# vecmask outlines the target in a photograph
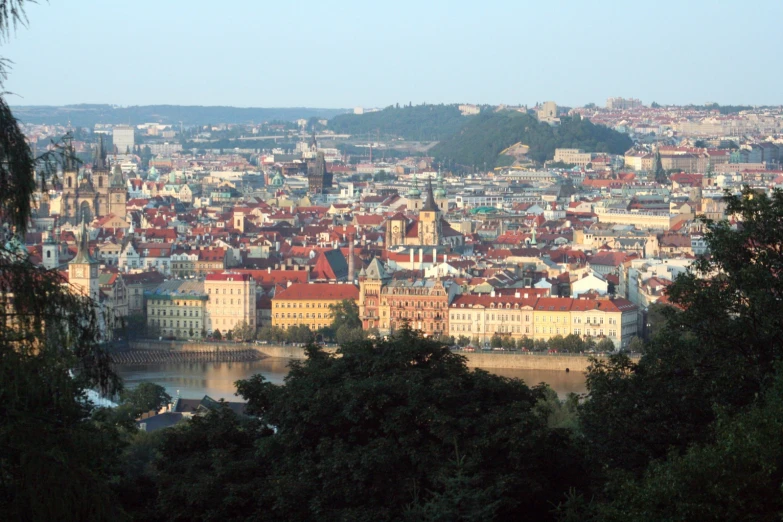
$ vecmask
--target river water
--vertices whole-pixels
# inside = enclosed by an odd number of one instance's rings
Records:
[[[121,365],[117,367],[118,373],[124,380],[127,387],[131,388],[144,381],[154,382],[163,386],[172,397],[179,395],[184,398],[202,398],[205,394],[215,399],[224,399],[230,401],[242,401],[236,394],[235,382],[259,373],[274,384],[282,384],[287,371],[288,359],[264,359],[259,361],[245,362],[160,363],[137,365]],[[488,369],[489,372],[508,377],[521,379],[531,386],[543,382],[549,384],[562,399],[569,392],[586,393],[585,375],[580,372],[566,372],[546,370]]]

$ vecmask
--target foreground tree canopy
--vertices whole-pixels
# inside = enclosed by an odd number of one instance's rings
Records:
[[[239,391],[258,420],[244,424],[226,419],[229,433],[210,440],[205,433],[218,429],[213,418],[167,434],[166,448],[200,447],[199,451],[158,462],[162,475],[182,478],[175,472],[214,453],[216,458],[205,464],[204,473],[179,486],[182,491],[199,491],[213,483],[214,476],[227,468],[227,457],[233,449],[225,447],[224,440],[244,441],[246,450],[235,447],[237,480],[244,480],[241,470],[247,459],[255,461],[254,488],[258,502],[243,504],[236,518],[311,520],[488,519],[531,515],[545,517],[576,477],[583,476],[582,462],[568,431],[547,427],[547,411],[536,407],[546,396],[543,388],[529,388],[522,382],[466,368],[464,359],[437,342],[424,339],[408,329],[388,341],[348,343],[332,356],[311,345],[306,362],[294,362],[283,386],[272,385],[260,376],[239,383]],[[162,504],[163,513],[175,518],[185,498],[177,497]],[[208,496],[213,499],[230,486],[222,484]]]

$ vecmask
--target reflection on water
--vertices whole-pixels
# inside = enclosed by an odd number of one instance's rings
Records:
[[[137,365],[122,365],[117,367],[118,372],[125,382],[126,386],[131,388],[144,381],[154,382],[163,386],[173,398],[178,394],[184,398],[201,398],[206,394],[215,399],[223,399],[231,401],[243,400],[236,396],[235,381],[261,374],[272,383],[281,384],[288,371],[288,360],[267,358],[259,361],[242,362],[200,363],[168,363]],[[586,393],[585,375],[581,372],[566,372],[547,370],[488,369],[489,372],[508,377],[523,379],[530,387],[545,381],[562,397],[571,392]]]

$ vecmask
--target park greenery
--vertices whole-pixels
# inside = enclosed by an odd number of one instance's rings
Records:
[[[416,141],[435,141],[442,140],[458,132],[471,117],[462,116],[457,105],[432,104],[410,105],[401,106],[397,104],[376,112],[370,112],[363,114],[339,114],[330,119],[328,123],[328,128],[338,134],[349,134],[356,138],[361,137],[376,142],[379,136],[384,139],[395,138]]]
[[[604,152],[616,154],[622,154],[634,144],[628,136],[601,125],[596,125],[578,115],[561,117],[561,125],[553,126],[539,121],[532,115],[516,111],[504,110],[495,112],[483,112],[469,120],[461,129],[432,148],[430,152],[437,160],[465,168],[488,169],[497,166],[501,151],[518,142],[529,146],[528,158],[540,163],[553,159],[556,148],[581,148],[588,152]]]

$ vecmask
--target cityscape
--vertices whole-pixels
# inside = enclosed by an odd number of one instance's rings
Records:
[[[652,6],[489,6],[400,4],[396,13],[348,1],[343,5],[188,5],[80,5],[78,10],[22,0],[0,0],[0,463],[0,517],[4,520],[90,520],[625,521],[778,520],[782,512],[783,398],[783,111],[766,54],[778,43],[773,23],[783,6],[764,1],[768,16],[728,45],[712,29],[734,19],[718,5]],[[61,48],[66,26],[93,32],[88,42],[74,36]]]

